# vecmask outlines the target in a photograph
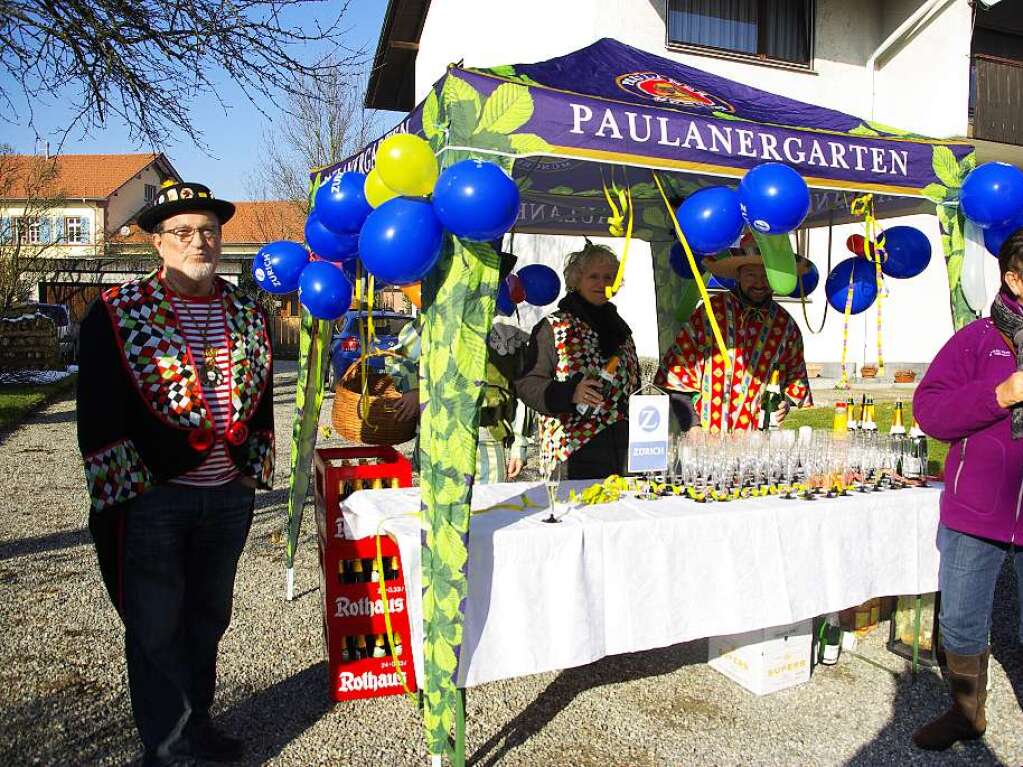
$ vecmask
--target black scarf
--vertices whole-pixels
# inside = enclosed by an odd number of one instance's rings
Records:
[[[614,304],[608,302],[600,306],[592,305],[575,291],[570,291],[558,304],[559,309],[572,315],[589,325],[597,334],[602,355],[607,358],[617,353],[623,344],[631,335],[631,330],[625,321],[620,317]]]
[[[1014,298],[999,291],[991,307],[991,317],[996,327],[1014,346],[1016,357],[1016,367],[1018,371],[1023,369],[1023,314],[1020,306]],[[1023,403],[1012,406],[1012,439],[1023,439]]]

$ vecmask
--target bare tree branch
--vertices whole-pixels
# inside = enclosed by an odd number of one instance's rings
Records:
[[[308,176],[310,168],[325,166],[344,159],[364,146],[373,138],[376,112],[364,109],[363,101],[366,85],[366,77],[352,78],[339,74],[323,78],[307,78],[302,81],[298,90],[290,95],[282,117],[277,119],[262,137],[259,163],[247,183],[253,198],[287,200],[301,207],[303,213],[308,212]]]
[[[12,108],[19,104],[34,128],[33,101],[61,101],[79,106],[66,129],[102,127],[112,121],[124,121],[133,137],[159,148],[182,136],[201,144],[202,127],[195,122],[190,108],[197,99],[220,99],[216,82],[225,73],[261,112],[260,98],[276,102],[280,97],[322,92],[308,83],[328,85],[351,76],[363,63],[363,52],[348,48],[345,39],[350,31],[341,24],[349,1],[315,0],[141,0],[0,0],[0,71],[10,76],[0,80],[0,102]],[[324,27],[311,20],[320,8],[329,9],[333,20]],[[13,123],[20,119],[17,113],[3,118]]]

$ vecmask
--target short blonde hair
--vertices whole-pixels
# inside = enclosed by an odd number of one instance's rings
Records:
[[[619,260],[615,252],[609,246],[587,242],[583,249],[569,254],[566,260],[564,275],[566,290],[571,291],[577,289],[580,278],[583,272],[592,262],[600,260],[613,264],[616,270],[619,266]]]

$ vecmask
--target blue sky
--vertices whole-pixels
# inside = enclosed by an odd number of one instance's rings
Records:
[[[188,142],[170,143],[162,149],[184,179],[208,184],[218,197],[239,200],[250,197],[245,183],[258,161],[261,137],[270,123],[232,83],[224,82],[220,94],[229,107],[227,114],[213,98],[192,103],[191,110],[195,123],[202,130],[207,147],[205,152]],[[351,28],[348,47],[365,49],[368,69],[375,49],[387,3],[383,0],[352,0],[345,18],[345,26]],[[92,131],[83,137],[81,130],[72,133],[64,143],[63,153],[123,153],[151,151],[151,147],[131,140],[125,126],[111,124],[105,129]],[[57,104],[36,106],[36,129],[55,146],[61,129],[69,121],[69,111]],[[23,117],[18,125],[0,124],[0,141],[10,144],[19,153],[42,152],[42,145],[36,145],[35,131],[27,125],[27,117]],[[393,112],[378,112],[380,133],[389,128],[403,116]],[[264,105],[267,114],[275,120],[285,118],[271,105]]]

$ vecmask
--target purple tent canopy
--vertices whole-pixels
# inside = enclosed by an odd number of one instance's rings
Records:
[[[850,200],[860,193],[873,192],[879,217],[934,211],[923,195],[928,184],[941,183],[935,169],[946,157],[958,162],[973,150],[969,144],[932,139],[864,121],[850,115],[770,93],[604,38],[583,49],[544,62],[477,69],[452,66],[424,101],[390,132],[413,132],[430,138],[437,130],[448,130],[445,151],[468,150],[516,157],[512,173],[524,191],[517,232],[606,234],[607,206],[602,192],[605,183],[631,186],[639,213],[663,205],[652,183],[652,170],[658,170],[676,197],[686,196],[701,187],[739,178],[750,168],[767,161],[784,162],[800,171],[814,195],[807,225],[847,222]],[[368,171],[373,165],[378,140],[347,160],[319,171],[321,177],[339,169]],[[499,87],[513,85],[499,115],[487,114],[488,99]],[[443,105],[468,94],[478,108],[444,113]],[[519,104],[526,121],[515,125]],[[443,124],[437,123],[439,102]]]

